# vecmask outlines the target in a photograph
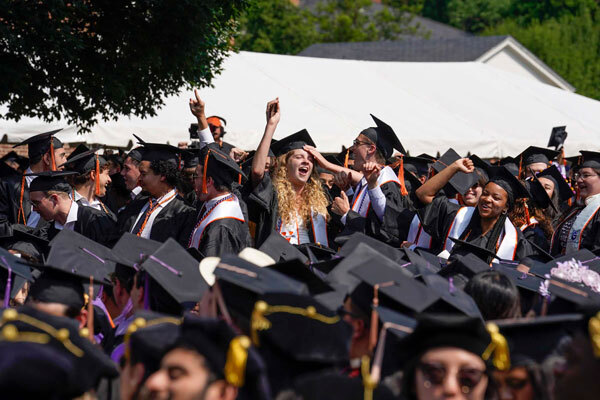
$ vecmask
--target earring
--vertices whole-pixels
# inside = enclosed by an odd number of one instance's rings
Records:
[[[461,390],[463,394],[465,394],[469,393],[470,390],[469,387],[465,386],[462,386]]]
[[[431,382],[427,380],[426,381],[425,380],[423,384],[424,386],[424,387],[428,389],[431,388]]]

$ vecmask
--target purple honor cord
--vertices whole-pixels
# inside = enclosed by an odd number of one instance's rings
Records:
[[[6,283],[4,296],[4,300],[3,304],[4,308],[8,308],[9,306],[10,296],[12,284],[12,270],[9,266],[9,265],[4,256],[1,257],[3,263],[7,269],[8,271],[8,275]]]
[[[153,255],[152,256],[151,254],[150,259],[154,261],[168,270],[174,274],[180,276],[182,275],[182,273],[176,269],[159,259],[157,258]]]
[[[105,260],[103,259],[86,248],[81,248],[83,251],[97,259],[97,260],[103,264],[105,264]]]

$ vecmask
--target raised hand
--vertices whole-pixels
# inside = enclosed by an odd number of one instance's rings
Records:
[[[350,209],[349,200],[345,192],[343,190],[340,197],[336,197],[333,201],[331,209],[335,214],[342,216],[346,214]]]
[[[276,125],[279,123],[280,119],[280,110],[279,99],[277,98],[267,103],[266,110],[266,116],[267,124],[272,125]]]
[[[468,158],[461,158],[463,159],[456,160],[453,164],[454,166],[457,170],[458,171],[466,173],[470,173],[474,171],[474,166],[473,161]]]
[[[306,145],[302,148],[306,151],[311,155],[319,166],[322,167],[326,168],[328,163],[328,162],[315,147],[308,145]]]
[[[189,103],[189,105],[191,113],[199,119],[202,117],[205,117],[205,102],[200,99],[197,89],[194,89],[194,91],[195,99],[190,98]]]
[[[339,187],[342,191],[346,191],[351,187],[352,183],[352,174],[351,172],[347,173],[343,171],[339,173],[334,175],[334,184]]]
[[[237,162],[239,163],[245,160],[248,155],[248,153],[241,149],[235,147],[231,149],[229,156]]]
[[[379,177],[381,169],[381,166],[374,162],[367,162],[364,166],[364,176],[367,181],[369,189],[374,189],[377,185],[377,180]]]

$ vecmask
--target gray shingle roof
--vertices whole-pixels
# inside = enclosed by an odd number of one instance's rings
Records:
[[[438,39],[406,38],[398,41],[357,42],[337,43],[325,43],[315,44],[310,46],[297,55],[301,56],[324,58],[381,61],[432,62],[456,62],[473,61],[504,40],[509,36],[465,36],[452,38]]]

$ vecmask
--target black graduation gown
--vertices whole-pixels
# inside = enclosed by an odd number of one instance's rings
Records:
[[[429,204],[419,208],[417,212],[421,220],[424,229],[432,238],[435,243],[443,245],[456,215],[461,206],[450,201],[444,196],[438,196]],[[486,248],[492,232],[492,230],[482,236],[481,224],[474,213],[469,224],[459,239],[465,240],[472,244],[482,248]],[[517,239],[516,260],[521,260],[527,257],[535,254],[531,246],[520,230],[516,227],[517,235]],[[441,251],[444,249],[439,247],[434,250]],[[468,232],[471,233],[465,238]]]
[[[103,203],[102,204],[103,206],[99,211],[110,217],[113,221],[117,222],[117,215]],[[80,207],[89,207],[82,202],[82,198],[76,201]]]
[[[244,199],[248,210],[248,219],[253,226],[251,228],[254,232],[254,242],[256,248],[260,247],[273,231],[276,231],[279,218],[278,209],[278,198],[269,173],[265,173],[261,182],[254,188],[241,193]],[[307,228],[311,242],[315,242],[311,221],[307,221]],[[327,224],[328,236],[328,240],[330,247],[332,243],[330,224]]]
[[[537,224],[529,226],[522,231],[525,238],[529,241],[540,247],[543,251],[549,252],[550,248],[550,244],[546,237],[543,229]]]
[[[556,257],[562,255],[567,242],[567,239],[570,229],[576,218],[584,208],[583,206],[577,206],[566,211],[561,217],[555,229],[552,242],[552,246],[550,250],[551,255]],[[596,254],[600,254],[600,211],[598,211],[592,218],[583,231],[582,234],[580,249],[588,249]]]
[[[19,210],[22,175],[16,173],[9,176],[3,177],[0,181],[0,235],[10,235],[10,225],[17,223]],[[23,208],[26,220],[28,219],[32,209],[29,194],[27,186],[23,193]],[[36,228],[41,228],[48,223],[40,217],[40,218]]]
[[[208,257],[213,256],[220,257],[227,254],[237,254],[243,249],[252,245],[247,223],[231,218],[224,218],[219,220],[214,221],[208,225],[202,235],[198,249],[203,255]]]
[[[92,208],[79,206],[77,213],[77,220],[74,226],[74,231],[92,240],[108,247],[112,247],[119,237],[115,221],[105,213]],[[49,241],[53,239],[61,230],[56,229],[54,223],[50,223],[36,230],[35,234]]]
[[[410,205],[408,196],[402,196],[399,184],[395,182],[387,182],[380,186],[381,189],[386,198],[386,202],[385,211],[381,222],[373,210],[370,206],[365,218],[358,213],[352,210],[347,213],[345,227],[341,235],[346,235],[356,232],[360,232],[377,239],[387,244],[398,248],[406,238],[410,224],[410,220],[407,215]],[[353,199],[350,199],[350,204],[352,204]],[[356,192],[353,197],[359,195]]]
[[[150,239],[162,242],[166,241],[168,238],[172,238],[184,247],[187,247],[196,219],[196,210],[186,204],[178,194],[175,198],[159,211],[153,222]],[[140,196],[127,205],[123,211],[119,214],[117,224],[120,233],[130,232],[134,225],[139,214],[142,209],[148,202],[148,196]]]

